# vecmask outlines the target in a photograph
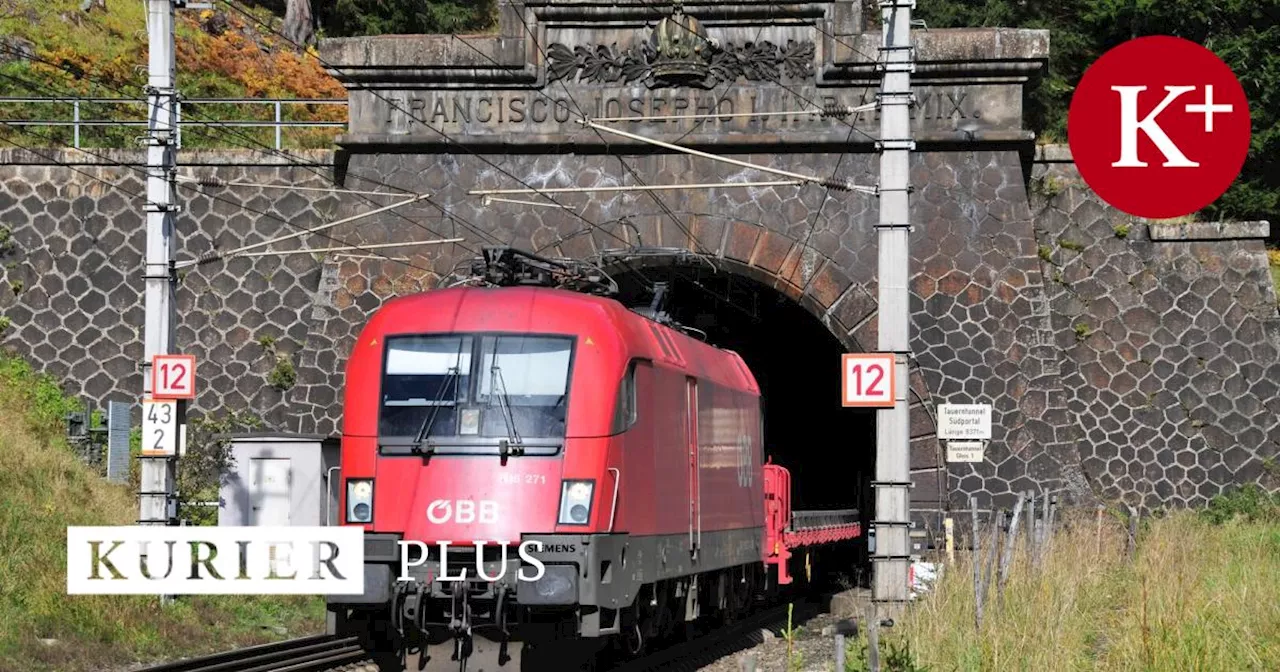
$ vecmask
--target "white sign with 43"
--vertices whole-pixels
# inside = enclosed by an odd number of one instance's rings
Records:
[[[177,454],[179,430],[177,400],[144,400],[143,405],[143,425],[141,454],[145,456],[173,456]]]

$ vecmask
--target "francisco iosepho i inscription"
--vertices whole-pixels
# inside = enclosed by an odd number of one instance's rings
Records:
[[[613,26],[563,28],[549,22],[543,32],[546,47],[526,45],[530,83],[518,86],[494,78],[468,85],[460,74],[449,86],[401,88],[388,80],[378,95],[352,89],[351,135],[380,136],[395,142],[440,142],[442,132],[460,141],[503,135],[524,142],[579,133],[578,118],[621,118],[620,126],[660,135],[688,131],[724,142],[783,131],[808,135],[815,141],[845,141],[851,124],[868,135],[854,134],[862,141],[877,131],[878,112],[871,110],[852,115],[843,122],[805,112],[819,106],[859,106],[875,101],[877,82],[838,78],[830,74],[820,32],[815,26],[797,25],[708,27],[678,9],[652,26],[624,28]],[[916,129],[949,131],[967,126],[1000,127],[1017,126],[1021,107],[1002,104],[1004,84],[969,82],[958,84],[939,81],[916,87],[917,103],[911,112]],[[700,123],[692,119],[645,120],[641,117],[720,115]],[[792,111],[796,114],[776,117],[733,117],[743,113]]]

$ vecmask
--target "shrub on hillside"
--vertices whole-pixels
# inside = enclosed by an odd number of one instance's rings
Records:
[[[1249,484],[1213,498],[1205,509],[1201,511],[1202,517],[1212,523],[1221,524],[1234,519],[1242,518],[1250,522],[1280,522],[1280,492],[1269,493],[1254,484]]]

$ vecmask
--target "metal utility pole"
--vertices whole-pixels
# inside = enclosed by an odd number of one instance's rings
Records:
[[[892,618],[908,599],[909,548],[909,428],[908,387],[909,323],[909,166],[910,153],[914,148],[910,123],[911,90],[910,75],[915,66],[909,33],[914,0],[881,0],[883,40],[881,49],[883,81],[878,98],[880,106],[880,162],[878,242],[878,352],[895,354],[895,405],[877,410],[875,498],[875,550],[873,556],[873,600],[877,615],[870,626],[874,628],[882,617]]]
[[[174,0],[147,0],[149,48],[149,74],[147,90],[149,115],[149,131],[146,139],[147,151],[146,216],[144,361],[142,367],[144,399],[152,395],[152,362],[154,355],[172,352],[175,328],[174,217],[176,206],[176,154],[177,148],[174,34]],[[141,458],[141,476],[139,498],[141,524],[165,525],[171,522],[170,507],[175,488],[175,456],[146,456]]]

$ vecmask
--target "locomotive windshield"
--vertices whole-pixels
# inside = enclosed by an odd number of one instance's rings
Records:
[[[453,334],[389,337],[379,413],[379,437],[385,453],[497,453],[500,440],[529,454],[554,453],[563,442],[571,361],[574,342],[571,337],[518,334]]]

